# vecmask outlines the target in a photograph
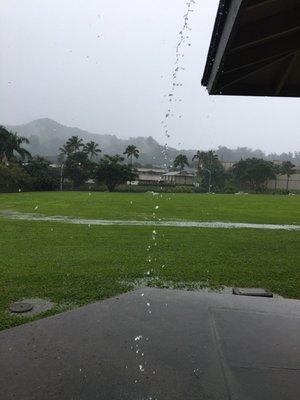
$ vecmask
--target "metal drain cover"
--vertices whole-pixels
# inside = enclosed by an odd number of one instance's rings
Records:
[[[23,302],[15,302],[10,305],[10,308],[9,308],[12,313],[25,313],[30,311],[33,309],[33,305],[29,303]]]
[[[273,297],[273,293],[272,293],[269,291],[262,288],[239,288],[235,287],[234,289],[233,287],[232,293],[235,295],[245,296],[264,297]]]

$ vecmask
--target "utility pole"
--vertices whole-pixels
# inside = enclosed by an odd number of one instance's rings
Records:
[[[208,189],[208,193],[212,192],[211,191],[211,182],[212,174],[211,170],[202,167],[202,169],[208,172],[209,174],[209,180]]]
[[[60,191],[64,190],[63,189],[63,174],[64,164],[62,161],[60,171]]]

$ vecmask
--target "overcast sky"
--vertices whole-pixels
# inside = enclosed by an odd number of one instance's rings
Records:
[[[161,121],[169,106],[167,95],[170,91],[175,58],[175,51],[186,8],[186,0],[0,0],[0,45],[1,51],[0,74],[0,124],[20,124],[39,118],[48,117],[68,126],[76,126],[95,133],[110,133],[125,138],[132,136],[152,136],[160,142],[165,143]],[[300,99],[286,99],[231,97],[210,97],[201,85],[201,79],[217,8],[218,0],[197,0],[190,18],[191,33],[185,48],[179,80],[183,85],[176,90],[176,97],[183,100],[171,109],[175,116],[170,120],[170,145],[181,148],[195,148],[208,149],[223,145],[230,147],[245,146],[276,152],[300,150],[299,114]]]

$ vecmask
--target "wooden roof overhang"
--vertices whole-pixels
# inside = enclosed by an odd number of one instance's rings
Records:
[[[202,80],[202,85],[207,87],[209,94],[218,95],[267,96],[300,97],[300,0],[220,0],[204,73]]]

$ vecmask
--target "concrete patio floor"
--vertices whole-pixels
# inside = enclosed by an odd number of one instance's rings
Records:
[[[24,325],[0,332],[0,400],[17,399],[94,400],[98,399],[121,400],[179,399],[236,400],[300,400],[300,301],[278,299],[242,297],[228,294],[217,294],[145,288],[133,292]]]

